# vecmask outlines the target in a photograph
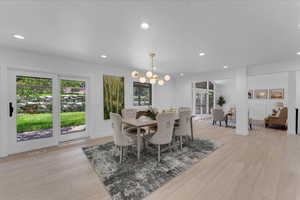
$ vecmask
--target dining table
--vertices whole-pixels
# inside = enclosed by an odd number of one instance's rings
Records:
[[[141,160],[140,159],[142,140],[142,136],[141,129],[147,127],[152,127],[157,126],[157,120],[149,119],[122,119],[122,123],[127,125],[131,127],[133,127],[137,129],[136,135],[137,137],[137,160]],[[192,120],[194,116],[191,116],[191,137],[192,141],[194,139],[193,132],[193,125]],[[175,120],[179,121],[179,117],[177,114]]]
[[[152,120],[148,119],[147,120],[143,119],[129,119],[127,120],[122,120],[123,123],[129,126],[136,128],[137,130],[136,137],[137,135],[137,159],[140,160],[141,145],[142,141],[141,128],[149,127],[158,125],[156,120]]]

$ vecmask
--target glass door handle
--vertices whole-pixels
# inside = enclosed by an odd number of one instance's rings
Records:
[[[12,117],[13,115],[14,110],[13,103],[11,102],[9,102],[9,117]]]

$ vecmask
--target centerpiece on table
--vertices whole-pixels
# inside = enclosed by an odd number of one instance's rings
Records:
[[[158,113],[156,109],[154,109],[151,107],[149,107],[147,111],[148,118],[149,116],[152,120],[156,120],[156,117]]]
[[[137,115],[139,116],[136,118],[143,120],[156,120],[156,115],[157,117],[158,112],[157,110],[151,107],[148,107],[148,108],[142,111],[139,111]]]

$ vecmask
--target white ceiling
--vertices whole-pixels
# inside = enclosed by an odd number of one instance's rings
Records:
[[[149,66],[148,52],[154,52],[158,53],[155,64],[161,72],[196,72],[210,70],[223,69],[224,65],[235,67],[269,63],[279,61],[297,59],[296,51],[300,51],[300,13],[298,1],[278,0],[241,0],[237,1],[229,0],[201,0],[195,1],[189,0],[181,1],[177,0],[169,1],[132,0],[128,1],[112,0],[108,1],[92,0],[81,1],[57,0],[48,1],[44,0],[23,0],[17,1],[13,0],[5,1],[1,0],[0,5],[0,45],[14,47],[34,51],[81,59],[104,64],[108,66],[144,68]],[[150,23],[150,29],[146,31],[140,29],[139,24],[144,21]],[[25,40],[16,40],[11,36],[15,33],[25,36]],[[100,54],[108,54],[108,59],[101,59]],[[200,51],[204,51],[206,55],[202,57],[198,56]]]

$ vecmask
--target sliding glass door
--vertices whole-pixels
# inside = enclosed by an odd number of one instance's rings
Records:
[[[193,109],[195,114],[204,115],[210,115],[212,110],[213,109],[215,104],[215,100],[214,83],[210,81],[204,81],[200,82],[194,82],[192,86],[193,90]]]
[[[87,106],[87,81],[83,79],[64,77],[60,77],[50,74],[15,71],[9,71],[9,100],[8,104],[9,110],[9,153],[11,154],[56,145],[60,142],[89,136],[87,135],[87,120],[86,116]]]
[[[44,74],[11,71],[9,74],[9,128],[10,133],[9,135],[10,153],[15,153],[53,145],[57,143],[57,140],[55,136],[56,132],[55,127],[57,127],[58,121],[55,114],[58,110],[54,108],[56,95],[54,91],[56,87],[55,83],[56,77],[52,75]]]
[[[195,114],[207,114],[207,93],[200,90],[195,90]]]
[[[17,137],[17,142],[21,142],[44,138],[48,138],[53,136],[53,116],[52,109],[53,105],[52,84],[52,79],[50,78],[33,77],[27,76],[16,76],[16,115]]]
[[[86,80],[81,79],[67,78],[65,77],[60,79],[60,132],[61,136],[60,137],[62,141],[70,140],[85,137],[87,137],[86,131],[87,127],[86,122],[86,115],[87,97],[86,99],[87,91],[87,85]]]

